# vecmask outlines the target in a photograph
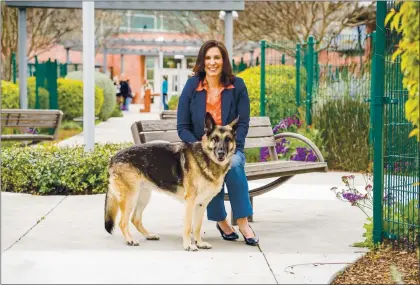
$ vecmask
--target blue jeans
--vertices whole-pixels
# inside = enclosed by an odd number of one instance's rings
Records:
[[[165,110],[169,110],[169,107],[166,101],[167,97],[168,97],[167,93],[164,93],[162,96],[163,109]]]
[[[232,165],[225,178],[225,184],[226,184],[233,214],[234,219],[242,218],[250,216],[253,214],[251,202],[250,201],[248,184],[244,168],[245,164],[245,157],[244,153],[237,151],[232,158]],[[222,187],[221,192],[212,199],[207,207],[207,214],[208,220],[215,221],[222,221],[226,219],[227,215],[224,202],[224,187]]]

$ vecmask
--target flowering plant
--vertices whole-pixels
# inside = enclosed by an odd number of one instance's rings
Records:
[[[278,124],[273,127],[273,133],[276,134],[284,132],[288,132],[299,133],[309,138],[315,142],[315,144],[323,149],[322,143],[319,138],[320,137],[318,131],[306,125],[304,117],[303,111],[299,109],[299,115],[297,114],[282,119]],[[316,162],[317,157],[311,148],[307,147],[304,143],[298,142],[293,142],[285,138],[281,138],[276,144],[275,148],[279,158],[288,159],[295,161],[303,161]],[[260,161],[267,161],[270,156],[268,146],[260,149]]]
[[[333,191],[338,199],[342,201],[347,202],[351,204],[351,206],[355,206],[362,210],[365,215],[369,218],[371,216],[367,214],[367,209],[372,211],[373,207],[373,197],[372,188],[373,190],[372,181],[373,177],[371,173],[362,174],[367,186],[364,187],[364,191],[359,191],[355,186],[354,180],[356,176],[352,175],[346,176],[342,176],[342,181],[346,187],[345,189],[341,189],[339,190],[337,186],[330,189]]]

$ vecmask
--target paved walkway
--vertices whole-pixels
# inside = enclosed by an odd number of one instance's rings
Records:
[[[203,226],[203,239],[211,243],[214,249],[195,252],[183,251],[181,238],[183,211],[182,205],[171,198],[158,193],[153,193],[151,201],[144,214],[144,224],[150,231],[160,235],[160,241],[147,241],[131,226],[132,234],[141,242],[139,247],[126,247],[118,226],[111,236],[103,228],[104,195],[72,196],[34,196],[23,194],[2,193],[2,267],[1,282],[43,284],[75,283],[94,284],[192,283],[315,284],[327,284],[333,274],[360,256],[366,250],[351,247],[352,243],[362,240],[364,217],[360,210],[338,201],[329,189],[334,186],[341,186],[341,172],[307,174],[293,177],[286,185],[254,199],[255,221],[252,226],[260,238],[260,247],[246,246],[242,238],[234,242],[223,241],[213,223],[205,220]],[[131,141],[130,124],[139,119],[158,119],[158,113],[138,114],[138,106],[132,106],[132,110],[125,113],[123,118],[113,118],[96,126],[95,133],[96,140],[101,143]],[[59,144],[66,145],[83,144],[83,133]],[[266,181],[249,182],[252,188]],[[363,185],[362,177],[358,176],[357,183]],[[228,202],[225,207],[230,210]]]

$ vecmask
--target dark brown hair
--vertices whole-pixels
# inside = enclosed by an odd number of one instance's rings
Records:
[[[200,80],[204,80],[206,74],[205,71],[205,56],[208,50],[214,47],[218,47],[222,55],[223,63],[222,74],[221,72],[220,82],[222,85],[227,86],[233,84],[233,80],[234,76],[232,72],[232,68],[227,50],[223,43],[215,40],[209,40],[202,45],[199,51],[197,58],[196,63],[193,69],[194,76],[199,76]]]

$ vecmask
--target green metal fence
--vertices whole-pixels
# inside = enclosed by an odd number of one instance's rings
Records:
[[[411,125],[405,118],[404,108],[408,92],[402,87],[402,76],[399,56],[393,61],[392,56],[400,39],[399,35],[384,26],[385,15],[394,6],[394,2],[377,2],[377,26],[374,64],[373,99],[374,109],[373,113],[374,139],[375,143],[374,154],[374,241],[378,242],[385,238],[393,241],[394,246],[412,251],[419,245],[419,205],[420,185],[418,185],[420,174],[419,144],[414,137],[409,139],[408,135],[411,129]]]
[[[307,48],[299,44],[288,42],[271,42],[261,41],[261,77],[260,100],[260,116],[269,116],[273,126],[277,124],[283,119],[292,116],[298,112],[298,107],[303,105],[306,99],[307,90],[306,89],[307,82],[306,81],[305,56]]]
[[[355,117],[364,118],[365,122],[360,122],[364,125],[369,123],[369,117],[365,109],[370,107],[366,102],[370,95],[370,81],[371,51],[370,46],[371,38],[367,35],[334,35],[323,38],[322,42],[317,42],[313,58],[313,70],[314,76],[312,97],[312,107],[311,112],[314,125],[324,128],[325,121],[330,117],[335,117],[336,114],[330,114],[332,105],[347,104],[360,105],[360,108],[353,108]]]
[[[58,104],[58,91],[57,80],[59,76],[59,68],[56,60],[54,61],[49,60],[40,64],[35,56],[35,61],[33,74],[35,77],[36,84],[35,91],[35,109],[41,109],[46,108],[45,104],[41,104],[41,100],[48,101],[48,109],[59,109]],[[41,92],[46,89],[48,98],[44,98],[41,93]]]

